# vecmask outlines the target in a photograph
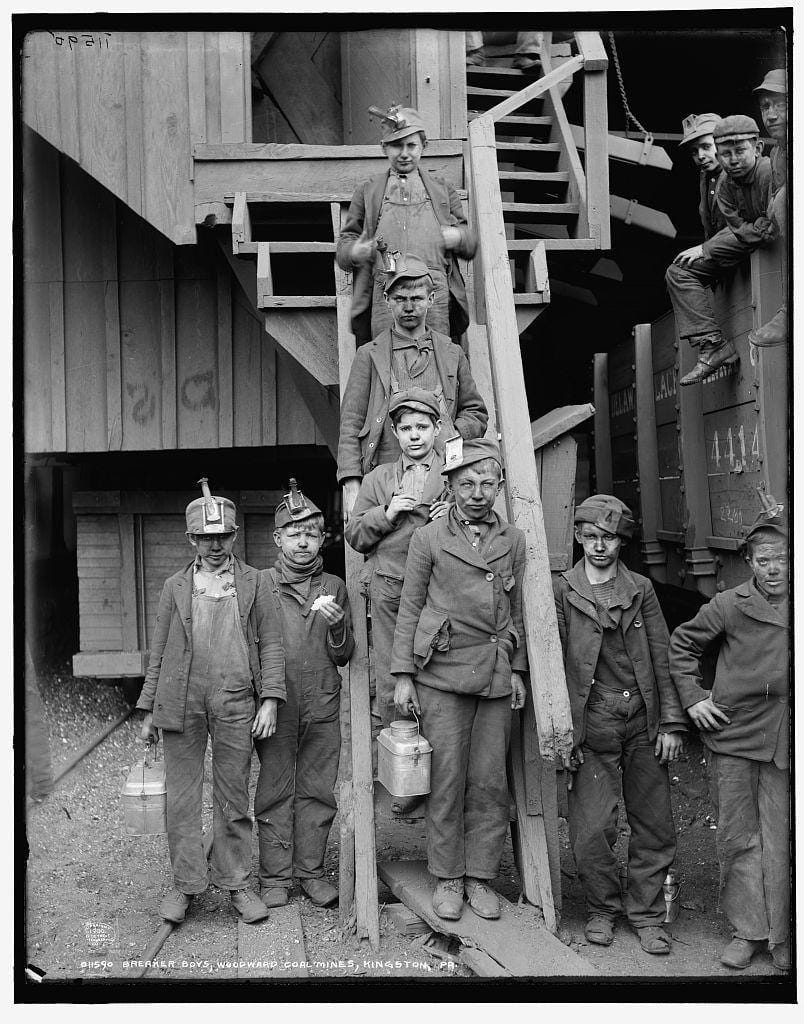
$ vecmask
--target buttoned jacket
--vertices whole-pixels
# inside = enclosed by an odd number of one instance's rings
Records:
[[[368,179],[357,187],[352,198],[346,220],[336,246],[336,260],[343,270],[353,270],[351,317],[352,329],[358,338],[370,337],[371,312],[374,268],[372,263],[353,264],[351,256],[353,245],[364,233],[371,238],[375,235],[390,172],[386,170]],[[467,222],[460,199],[455,190],[446,180],[420,167],[419,171],[422,182],[431,202],[434,214],[440,227],[457,227],[461,236],[459,246],[445,254],[448,270],[450,332],[455,338],[464,332],[469,323],[468,300],[457,257],[471,259],[475,253],[477,245],[476,235]]]
[[[623,604],[620,626],[626,650],[631,661],[639,690],[645,702],[649,738],[654,741],[660,728],[667,731],[682,731],[687,729],[687,721],[669,673],[667,650],[669,635],[652,583],[645,577],[631,571],[620,561],[616,585]],[[559,632],[564,653],[566,679],[572,712],[574,743],[582,743],[586,732],[586,708],[603,640],[603,629],[592,590],[581,559],[569,570],[554,578],[553,583]]]
[[[192,616],[193,562],[166,580],[161,594],[145,680],[137,707],[153,713],[153,724],[158,727],[179,732],[183,732],[190,666],[192,659]],[[247,648],[254,692],[261,698],[274,697],[283,703],[286,698],[283,650],[280,625],[270,589],[260,585],[259,571],[233,556],[234,579],[240,622]]]
[[[760,156],[749,174],[743,179],[734,179],[724,172],[719,180],[717,190],[717,201],[728,231],[746,245],[746,253],[762,245],[768,244],[773,238],[767,233],[767,212],[772,193],[772,174],[771,163],[768,157]],[[704,257],[710,255],[707,240],[703,244]]]
[[[392,340],[390,329],[382,332],[372,341],[357,348],[346,387],[342,396],[337,478],[340,483],[345,479],[363,477],[374,467],[378,447],[387,417],[391,398]],[[461,348],[444,335],[431,331],[434,359],[442,385],[445,404],[457,432],[466,440],[483,436],[488,422],[488,413],[472,376],[468,361]]]

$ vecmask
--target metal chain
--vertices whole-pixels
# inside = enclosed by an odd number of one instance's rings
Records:
[[[607,33],[612,54],[624,111],[626,118],[626,122],[631,122],[647,137],[652,135],[631,112],[626,93],[617,50],[613,31],[608,31]]]

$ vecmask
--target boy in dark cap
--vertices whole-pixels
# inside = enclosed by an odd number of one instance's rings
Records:
[[[248,789],[253,737],[270,736],[276,727],[277,705],[285,700],[283,654],[278,619],[269,592],[260,586],[259,573],[232,553],[237,533],[235,504],[228,499],[211,495],[206,479],[201,480],[204,496],[189,503],[186,509],[187,536],[196,553],[194,561],[166,581],[160,599],[147,673],[137,707],[147,712],[141,727],[142,738],[152,743],[161,727],[165,750],[168,840],[175,887],[163,899],[159,912],[165,920],[181,923],[193,896],[207,889],[209,869],[203,849],[201,825],[204,762],[208,733],[212,738],[213,792],[213,840],[210,869],[213,883],[231,892],[232,904],[248,924],[264,919],[268,911],[250,888],[252,822],[248,812]],[[255,693],[260,705],[255,718]]]
[[[670,953],[670,939],[662,926],[666,913],[663,884],[676,850],[667,765],[682,752],[685,717],[669,674],[667,656],[668,631],[650,580],[629,570],[620,560],[621,546],[633,536],[635,525],[630,509],[614,496],[599,493],[583,501],[575,511],[575,537],[583,550],[583,559],[554,579],[555,600],[573,722],[574,745],[570,761],[569,802],[570,838],[580,880],[584,886],[588,915],[585,933],[588,942],[608,946],[613,940],[613,923],[623,908],[616,853],[618,801],[622,795],[631,832],[628,851],[628,887],[624,911],[638,935],[642,949],[653,954]]]
[[[402,452],[397,462],[379,465],[363,479],[353,513],[345,529],[345,540],[356,550],[367,556],[364,577],[371,609],[372,645],[376,685],[376,717],[380,727],[388,726],[395,717],[393,697],[395,682],[390,674],[391,653],[409,545],[414,530],[445,514],[450,504],[442,473],[443,459],[433,448],[441,426],[439,405],[433,394],[420,388],[412,388],[393,396],[389,408],[391,427]]]
[[[721,120],[717,113],[689,114],[682,122],[683,137],[680,145],[689,153],[693,163],[700,171],[699,180],[700,200],[699,211],[705,239],[709,239],[726,225],[716,199],[718,184],[724,172],[717,156],[717,150],[712,133],[716,124]]]
[[[337,807],[334,796],[341,740],[339,716],[341,679],[337,668],[348,663],[354,644],[346,585],[340,578],[324,571],[320,550],[324,534],[324,518],[317,506],[299,491],[293,478],[290,489],[276,511],[274,537],[279,553],[275,566],[261,573],[262,584],[275,602],[279,614],[285,653],[286,701],[280,710],[274,734],[255,743],[261,764],[254,802],[259,838],[259,873],[261,897],[268,908],[287,904],[294,876],[315,905],[328,907],[338,899],[338,892],[323,876],[327,840]]]
[[[679,254],[667,270],[666,281],[673,307],[679,338],[687,340],[699,352],[695,367],[679,381],[682,386],[692,385],[714,374],[720,366],[735,362],[738,357],[732,340],[723,337],[713,311],[709,289],[731,268],[746,259],[756,247],[770,243],[779,232],[767,214],[771,193],[771,167],[769,159],[763,156],[758,126],[753,119],[745,115],[732,115],[718,121],[712,130],[719,160],[725,171],[717,190],[717,202],[727,226],[702,243]]]
[[[432,901],[434,912],[448,920],[460,919],[465,895],[473,912],[486,919],[500,915],[499,899],[488,883],[496,877],[508,826],[509,799],[505,760],[511,729],[511,710],[525,706],[523,675],[527,668],[522,608],[522,584],[525,560],[525,535],[493,511],[502,476],[500,449],[493,440],[486,438],[449,444],[443,471],[455,502],[447,514],[416,530],[411,538],[394,639],[391,672],[396,678],[394,701],[401,715],[420,714],[423,733],[432,745],[431,788],[426,805],[428,869],[437,879]]]
[[[787,163],[787,85],[785,69],[776,69],[769,72],[761,84],[755,90],[765,128],[775,143],[770,156],[772,179],[772,195],[767,215],[777,226],[781,236],[787,236],[787,205],[786,201]],[[786,301],[772,318],[758,329],[749,333],[749,340],[759,347],[769,347],[786,344],[788,337],[788,323],[787,304]],[[783,286],[786,290],[787,280],[786,273],[783,273]]]
[[[721,871],[721,906],[733,929],[733,938],[720,955],[721,962],[737,970],[748,966],[755,951],[767,942],[774,965],[783,970],[791,969],[789,934],[790,919],[789,696],[789,626],[787,525],[782,509],[768,495],[766,507],[746,536],[745,555],[753,574],[751,580],[716,595],[691,620],[675,629],[669,646],[670,670],[682,703],[709,750],[708,762],[711,789],[718,816],[717,842]],[[700,661],[705,648],[716,639],[720,641],[714,685],[710,693],[703,688]]]
[[[429,323],[442,335],[458,337],[470,322],[465,287],[457,258],[472,259],[477,245],[474,231],[469,227],[457,192],[446,180],[418,167],[427,144],[425,126],[416,109],[394,105],[385,113],[370,107],[370,111],[381,116],[383,126],[382,147],[390,168],[356,187],[343,230],[337,241],[336,258],[340,268],[353,272],[351,323],[359,346],[392,326],[391,316],[383,297],[385,286],[380,248],[406,256],[416,256],[428,266],[434,293]]]
[[[391,397],[414,386],[432,392],[438,401],[441,432],[435,449],[444,450],[440,438],[449,438],[457,433],[466,439],[482,436],[486,429],[488,414],[462,349],[445,336],[427,326],[427,318],[434,299],[434,284],[428,268],[421,260],[412,257],[401,260],[395,271],[387,276],[385,300],[393,318],[393,326],[357,349],[341,402],[341,416],[338,455],[338,480],[344,487],[344,512],[349,517],[362,479],[374,466],[398,460],[400,449],[387,416]]]

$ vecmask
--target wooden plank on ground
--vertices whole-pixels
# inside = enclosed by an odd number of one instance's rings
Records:
[[[469,968],[477,975],[481,977],[513,977],[510,972],[490,956],[482,950],[471,946],[462,946],[458,956],[459,961]]]
[[[292,902],[285,906],[272,909],[268,918],[257,924],[247,924],[238,920],[237,951],[237,978],[308,978],[306,947],[298,903]]]
[[[531,423],[531,431],[534,449],[542,448],[563,434],[569,432],[594,414],[594,407],[589,403],[557,407]]]
[[[402,934],[415,936],[429,933],[431,929],[429,924],[402,903],[385,905],[383,912],[396,931]]]
[[[598,973],[591,963],[584,960],[563,944],[546,929],[534,908],[515,906],[501,896],[501,917],[495,921],[480,919],[465,903],[462,917],[457,921],[448,921],[436,916],[431,904],[434,882],[423,861],[399,861],[379,864],[379,875],[397,897],[438,932],[458,937],[464,943],[480,949],[516,977],[594,976]]]

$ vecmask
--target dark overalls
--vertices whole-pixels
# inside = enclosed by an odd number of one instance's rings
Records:
[[[259,841],[259,886],[291,888],[293,879],[322,877],[327,840],[337,808],[334,793],[337,778],[340,743],[339,715],[341,679],[336,666],[348,663],[354,644],[345,586],[339,578],[326,573],[312,579],[309,598],[304,602],[290,586],[282,582],[275,568],[263,573],[263,583],[272,587],[280,614],[286,663],[287,701],[279,710],[275,735],[255,742],[261,765],[254,801]],[[345,611],[343,642],[339,645],[333,644],[326,619],[309,609],[314,599],[322,593],[332,595]]]

